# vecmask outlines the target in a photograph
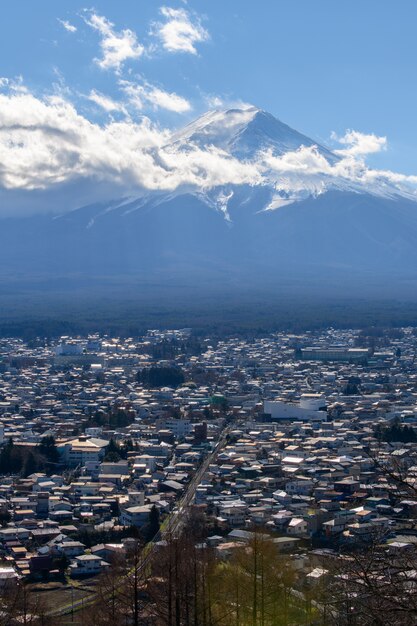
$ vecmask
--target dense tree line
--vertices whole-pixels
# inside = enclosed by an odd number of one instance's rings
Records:
[[[389,426],[378,424],[375,429],[375,435],[380,441],[391,442],[412,443],[417,442],[417,432],[410,426],[406,425],[402,425],[399,419],[395,419]]]
[[[139,371],[137,375],[137,381],[141,384],[148,388],[169,387],[177,387],[185,382],[185,377],[183,372],[180,368],[174,367],[153,367],[149,368],[145,368]]]
[[[19,474],[26,477],[35,472],[44,472],[48,473],[56,470],[56,466],[59,462],[59,455],[53,436],[43,438],[39,445],[32,447],[24,446],[15,444],[11,437],[2,448],[0,454],[0,474]]]
[[[112,429],[115,428],[125,428],[134,422],[135,417],[135,413],[131,408],[118,406],[117,405],[106,411],[100,410],[90,415],[84,427],[107,427]]]
[[[360,393],[360,389],[361,381],[359,377],[353,376],[351,378],[350,376],[343,391],[344,395],[359,395]]]
[[[106,454],[104,460],[108,462],[117,462],[123,459],[127,459],[128,453],[135,449],[135,445],[132,439],[127,439],[122,442],[122,444],[118,444],[112,437],[107,447]]]
[[[228,294],[227,302],[222,301],[222,307],[218,307],[218,298],[208,294],[205,299],[196,301],[195,296],[185,296],[174,310],[160,302],[155,312],[155,292],[147,296],[140,290],[141,294],[136,301],[131,301],[128,310],[120,305],[124,296],[109,299],[98,287],[93,287],[87,295],[78,294],[75,310],[73,294],[58,300],[46,291],[42,291],[42,297],[31,296],[18,300],[0,294],[0,307],[3,313],[0,323],[0,336],[30,339],[41,337],[59,337],[63,335],[86,335],[92,332],[98,332],[115,337],[139,337],[151,327],[175,328],[192,327],[195,336],[200,332],[217,336],[234,335],[256,335],[279,331],[297,332],[307,330],[321,329],[331,326],[335,328],[390,328],[415,325],[417,317],[417,303],[391,301],[379,302],[371,307],[367,301],[317,297],[307,298],[288,296],[282,299],[253,295],[249,301],[238,294]],[[98,304],[91,316],[91,299],[94,295]]]

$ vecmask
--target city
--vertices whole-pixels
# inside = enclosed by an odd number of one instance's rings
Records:
[[[1,3],[0,30],[0,626],[417,626],[417,105],[416,0],[349,2],[330,0],[97,0],[93,3],[15,0]]]
[[[48,599],[48,612],[58,604],[58,614],[78,611],[94,599],[97,581],[115,558],[127,552],[130,543],[138,538],[153,550],[171,534],[177,534],[191,512],[198,512],[204,521],[204,542],[220,560],[227,560],[260,529],[293,564],[298,587],[327,578],[330,561],[342,550],[352,551],[377,539],[394,555],[401,554],[417,542],[415,525],[417,462],[415,449],[417,418],[417,331],[413,328],[396,329],[344,330],[330,329],[299,334],[278,333],[249,339],[195,336],[190,329],[149,331],[141,338],[63,337],[58,341],[1,339],[0,344],[1,479],[0,582],[22,584]]]

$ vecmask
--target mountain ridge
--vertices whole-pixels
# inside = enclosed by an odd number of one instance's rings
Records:
[[[0,250],[0,261],[4,271],[19,272],[22,276],[38,272],[56,276],[79,274],[85,276],[146,275],[151,279],[169,275],[171,282],[189,277],[200,290],[207,281],[224,281],[227,275],[250,286],[279,283],[292,276],[304,284],[312,274],[325,287],[326,277],[339,272],[342,280],[350,275],[364,288],[369,277],[383,282],[389,276],[412,278],[417,274],[417,205],[412,194],[374,176],[369,184],[351,179],[343,172],[350,162],[344,164],[343,157],[286,125],[264,111],[252,108],[210,112],[173,134],[167,149],[178,155],[187,150],[219,150],[231,159],[256,162],[262,170],[262,179],[255,184],[246,183],[196,187],[191,185],[168,191],[145,191],[87,205],[71,211],[62,210],[59,215],[34,215],[17,218],[9,217],[1,221],[4,243]]]
[[[338,160],[337,156],[318,142],[295,130],[268,112],[256,107],[250,107],[245,109],[219,109],[208,112],[195,120],[173,135],[172,144],[181,144],[185,141],[190,141],[204,146],[211,145],[227,150],[233,155],[242,157],[250,155],[264,148],[273,147],[276,154],[281,155],[304,146],[317,146],[320,153],[333,160]],[[246,140],[249,134],[249,141]]]

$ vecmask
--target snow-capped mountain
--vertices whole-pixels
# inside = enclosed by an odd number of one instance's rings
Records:
[[[412,200],[417,197],[412,190],[385,175],[368,169],[361,159],[351,159],[348,152],[340,151],[336,153],[312,139],[291,128],[268,113],[255,107],[240,109],[232,109],[224,111],[211,111],[189,124],[183,129],[173,134],[169,149],[184,151],[195,145],[202,149],[218,148],[231,156],[252,164],[258,169],[261,178],[256,184],[266,186],[273,192],[271,202],[263,209],[274,209],[288,203],[302,200],[312,196],[316,197],[330,191],[341,191],[363,193],[388,198],[404,197]],[[211,189],[209,195],[212,199],[219,195],[222,200],[231,193]]]
[[[255,107],[250,108],[211,111],[189,124],[183,129],[175,133],[172,138],[172,144],[183,147],[191,143],[204,147],[212,145],[222,149],[234,156],[250,159],[258,153],[270,149],[276,155],[280,155],[297,150],[303,146],[308,147],[316,146],[319,153],[331,162],[335,162],[339,158],[328,149],[283,123],[270,114]]]
[[[227,276],[251,285],[267,280],[271,283],[297,276],[305,280],[313,274],[318,278],[336,274],[358,276],[364,281],[370,276],[385,279],[388,274],[403,277],[415,276],[417,269],[417,205],[413,190],[405,186],[401,178],[368,169],[361,158],[354,158],[349,150],[333,151],[291,128],[264,111],[252,107],[210,112],[173,134],[155,158],[168,175],[175,160],[191,170],[190,181],[167,191],[145,190],[89,205],[69,212],[63,207],[61,214],[2,219],[1,224],[4,245],[0,249],[0,261],[4,270],[24,273],[100,275],[132,275],[153,278],[187,276],[202,290],[206,279],[225,280]],[[207,154],[213,169],[229,168],[231,172],[224,184],[212,184],[204,169]],[[186,161],[188,153],[193,155],[194,161]],[[223,180],[221,170],[215,180]]]

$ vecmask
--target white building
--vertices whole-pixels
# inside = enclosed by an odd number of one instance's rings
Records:
[[[67,356],[79,355],[83,353],[84,343],[74,340],[70,340],[66,338],[62,338],[61,343],[57,345],[54,349],[55,355],[58,356],[64,355]]]
[[[107,565],[101,558],[95,555],[89,554],[85,554],[76,557],[70,565],[70,572],[72,577],[83,576],[90,576],[99,574],[101,572],[104,565]]]
[[[126,526],[132,526],[141,527],[149,521],[149,515],[153,505],[144,505],[142,506],[134,506],[126,508],[122,513],[120,517],[120,521],[121,525]]]
[[[96,438],[89,438],[85,436],[80,436],[80,437],[67,441],[57,446],[59,454],[60,454],[63,462],[72,467],[81,466],[85,465],[87,463],[97,463],[103,459],[106,449],[109,444],[109,441]]]
[[[326,402],[324,397],[320,394],[303,394],[300,399],[300,404],[291,404],[280,400],[264,401],[264,413],[271,415],[271,419],[294,420],[314,420],[323,421],[327,419]]]
[[[191,433],[192,429],[192,425],[190,420],[184,419],[177,419],[173,418],[171,419],[161,420],[158,424],[158,430],[170,430],[174,435],[178,439],[182,439]]]

